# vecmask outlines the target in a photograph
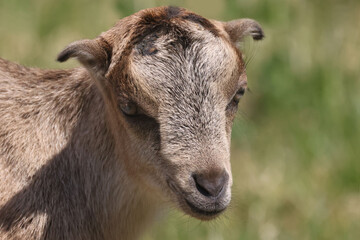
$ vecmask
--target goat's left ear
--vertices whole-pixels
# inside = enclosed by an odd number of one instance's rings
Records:
[[[96,75],[104,76],[108,69],[110,64],[112,53],[112,48],[109,43],[100,37],[92,40],[87,39],[74,42],[70,44],[61,52],[59,54],[56,61],[62,62],[66,61],[70,58],[74,57],[92,73]]]
[[[255,40],[262,40],[264,37],[264,33],[259,23],[254,20],[245,18],[243,19],[239,19],[226,22],[223,23],[225,31],[227,32],[232,42],[236,43],[242,41],[246,36],[250,36]]]

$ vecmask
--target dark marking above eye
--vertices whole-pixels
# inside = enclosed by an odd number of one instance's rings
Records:
[[[139,53],[144,56],[149,55],[153,55],[157,53],[158,52],[158,48],[157,50],[154,46],[146,46],[138,48]]]
[[[138,44],[137,44],[136,48],[139,53],[144,56],[149,55],[153,55],[157,53],[158,51],[158,50],[155,46],[155,42],[158,38],[158,35],[156,34],[151,34],[147,36]]]

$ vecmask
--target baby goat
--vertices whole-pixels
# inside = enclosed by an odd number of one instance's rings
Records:
[[[240,19],[228,22],[209,20],[184,9],[172,7],[160,7],[141,11],[121,20],[111,29],[92,40],[83,40],[72,43],[59,54],[58,61],[62,62],[74,57],[85,67],[68,70],[43,70],[24,67],[0,58],[0,239],[136,239],[165,201],[169,202],[191,216],[204,220],[213,219],[226,209],[230,201],[232,180],[229,157],[231,127],[237,108],[238,103],[246,88],[247,80],[242,55],[235,45],[246,36],[251,36],[256,40],[263,39],[263,32],[256,20]]]

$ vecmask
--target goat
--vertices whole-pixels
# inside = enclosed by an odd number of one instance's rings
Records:
[[[232,125],[239,101],[248,85],[242,53],[235,45],[247,35],[258,41],[264,37],[263,31],[256,21],[249,19],[240,19],[227,22],[209,20],[182,8],[172,7],[160,7],[144,10],[122,19],[113,27],[94,39],[76,41],[65,48],[58,56],[60,63],[75,57],[83,67],[66,70],[46,70],[24,67],[0,58],[0,239],[137,239],[165,203],[170,203],[189,215],[202,220],[213,219],[226,209],[230,201],[232,180],[230,165],[230,137]]]

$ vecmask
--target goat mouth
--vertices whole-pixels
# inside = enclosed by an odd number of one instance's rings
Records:
[[[206,207],[199,206],[195,202],[191,201],[192,197],[187,194],[186,194],[179,189],[173,182],[169,181],[168,180],[168,185],[172,191],[176,194],[181,209],[185,212],[192,216],[201,220],[210,220],[214,218],[227,209],[227,205],[223,206],[215,201],[214,200],[210,201],[215,205],[209,209],[204,208]]]
[[[198,214],[203,216],[212,217],[217,215],[224,211],[226,208],[226,207],[219,209],[210,210],[206,210],[199,208],[192,203],[186,199],[185,200],[185,201],[190,208],[193,213]]]

